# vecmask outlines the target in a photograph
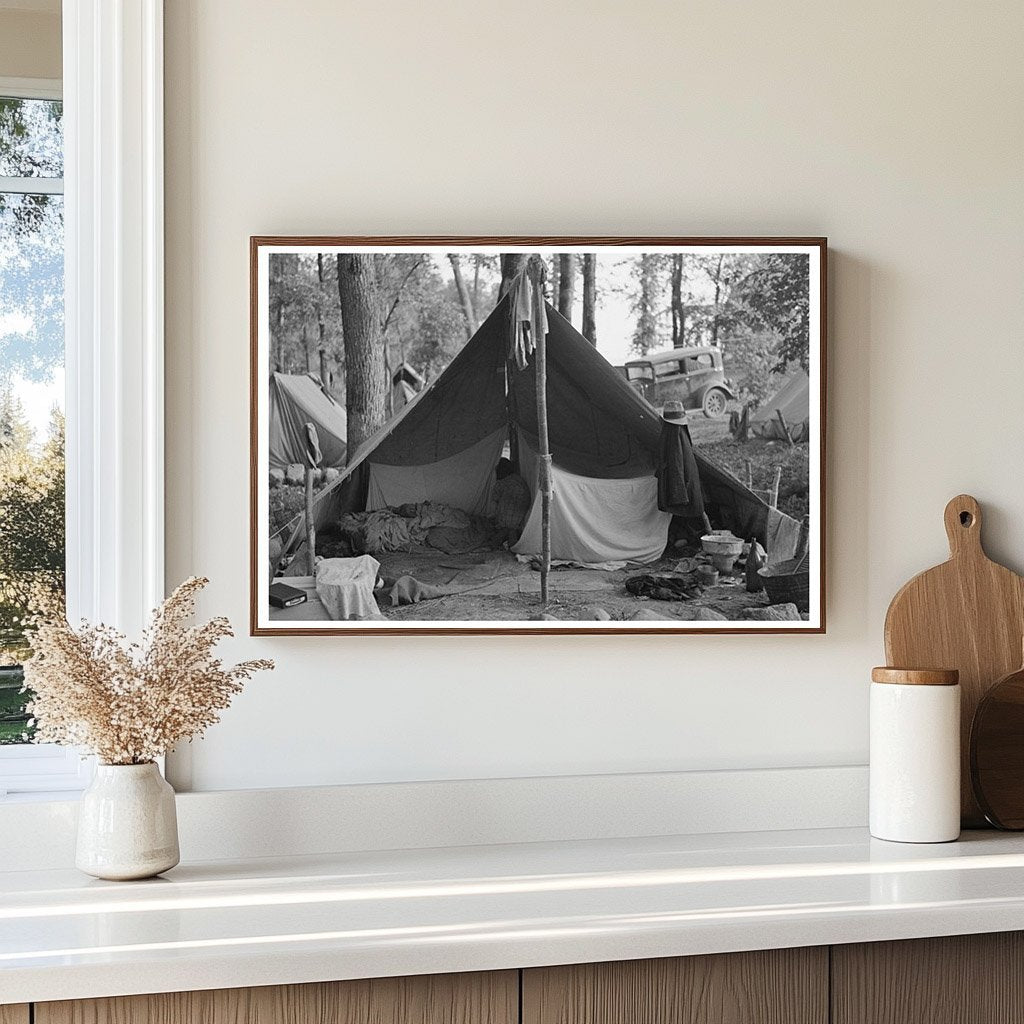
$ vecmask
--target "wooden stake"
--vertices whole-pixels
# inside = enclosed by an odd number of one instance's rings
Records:
[[[782,471],[781,465],[776,467],[775,473],[771,490],[771,499],[770,503],[772,508],[778,508],[778,500]]]
[[[307,546],[307,557],[308,575],[315,576],[316,568],[316,533],[313,509],[313,490],[315,469],[322,459],[316,427],[311,423],[306,423],[307,448],[304,471],[305,497],[305,526]]]
[[[316,543],[315,526],[313,511],[313,484],[314,470],[307,464],[304,471],[305,493],[305,522],[307,546],[307,553],[308,575],[315,576],[316,559],[315,548]]]
[[[776,409],[776,416],[781,426],[785,436],[790,446],[793,446],[795,443],[792,437],[791,433],[781,409]]]

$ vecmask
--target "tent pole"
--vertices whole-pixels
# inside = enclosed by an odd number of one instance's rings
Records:
[[[534,287],[534,323],[532,327],[534,335],[536,391],[540,470],[540,485],[542,500],[541,604],[546,606],[548,601],[548,579],[551,561],[551,499],[552,495],[551,458],[548,425],[547,392],[546,335],[543,327],[543,263],[540,268],[532,266],[531,281]]]

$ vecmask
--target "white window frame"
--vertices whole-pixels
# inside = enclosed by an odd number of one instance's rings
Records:
[[[133,636],[139,633],[150,609],[164,597],[163,213],[163,0],[63,0],[63,84],[36,80],[35,87],[51,91],[36,98],[64,98],[66,457],[67,616],[106,622]],[[0,793],[58,793],[83,788],[91,777],[92,763],[61,747],[25,746],[0,747]],[[33,80],[17,80],[25,90]]]
[[[86,784],[91,773],[91,765],[74,751],[51,744],[0,745],[0,797],[9,792],[40,792],[78,790]],[[0,98],[62,100],[62,85],[61,80],[0,77]],[[64,194],[64,182],[62,178],[0,177],[0,192],[23,194]]]

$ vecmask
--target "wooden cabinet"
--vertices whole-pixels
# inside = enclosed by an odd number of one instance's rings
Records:
[[[863,944],[832,947],[831,983],[833,1024],[1014,1024],[1024,1021],[1024,933],[998,933]]]
[[[36,1004],[34,1024],[518,1024],[518,971],[459,974],[140,996]]]
[[[828,948],[818,947],[535,969],[523,971],[522,1024],[825,1024],[828,1020]]]
[[[1024,1024],[1024,932],[796,949],[790,949],[503,971],[152,995],[35,1004],[33,1017],[28,1006],[0,1006],[0,1024],[142,1024]]]

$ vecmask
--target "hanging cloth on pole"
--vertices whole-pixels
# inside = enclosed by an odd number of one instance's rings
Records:
[[[531,275],[523,271],[513,280],[510,290],[510,306],[512,321],[511,344],[511,357],[520,371],[527,369],[529,356],[534,352],[538,332],[548,333],[548,325],[543,290],[543,278],[538,275]]]

